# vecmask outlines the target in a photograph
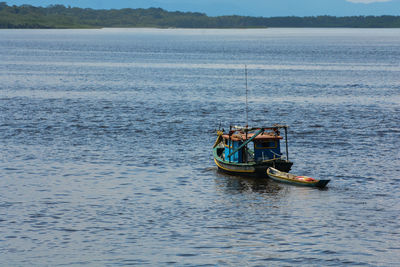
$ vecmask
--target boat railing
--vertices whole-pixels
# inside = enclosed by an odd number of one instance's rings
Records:
[[[270,149],[269,151],[274,155],[274,159],[276,155],[277,158],[282,158],[282,154],[277,153]]]

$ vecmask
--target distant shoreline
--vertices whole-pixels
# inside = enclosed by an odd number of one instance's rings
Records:
[[[4,2],[0,2],[0,29],[90,29],[113,28],[149,28],[166,29],[170,28],[185,29],[254,29],[277,28],[400,28],[400,16],[357,16],[345,17],[325,16],[303,17],[270,17],[226,16],[210,17],[203,13],[189,12],[170,12],[160,8],[136,9],[102,10],[86,9],[71,7],[66,7],[62,5],[51,5],[47,7],[37,7],[29,5],[13,6],[9,6]]]

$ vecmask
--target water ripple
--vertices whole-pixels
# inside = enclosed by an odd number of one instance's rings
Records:
[[[383,32],[372,30],[335,29],[331,31],[303,29],[231,30],[195,30],[106,29],[102,30],[28,31],[4,31],[0,40],[0,78],[2,82],[0,88],[0,225],[0,266],[54,265],[226,266],[395,266],[399,261],[399,175],[400,171],[398,115],[400,111],[399,79],[400,41],[397,28]],[[332,180],[326,190],[296,187],[271,181],[242,178],[219,173],[212,160],[211,149],[218,125],[243,124],[245,119],[243,67],[248,66],[250,125],[263,125],[278,122],[289,124],[289,157],[295,161],[292,172]]]

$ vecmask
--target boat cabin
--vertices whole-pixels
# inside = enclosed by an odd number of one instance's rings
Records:
[[[230,134],[222,134],[223,143],[225,147],[224,155],[224,159],[227,161],[237,163],[258,162],[281,158],[282,156],[280,145],[280,140],[283,139],[279,134],[278,128],[273,131],[269,132],[264,132],[253,137],[255,133],[235,132],[231,131]],[[252,139],[247,145],[240,148],[244,142]],[[231,153],[238,149],[235,153]]]

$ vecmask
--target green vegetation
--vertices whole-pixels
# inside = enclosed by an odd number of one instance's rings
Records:
[[[203,13],[181,12],[169,12],[160,8],[139,9],[101,10],[87,9],[66,7],[62,5],[51,5],[47,7],[35,7],[30,5],[12,6],[8,6],[6,2],[0,2],[0,28],[91,28],[114,27],[151,27],[166,28],[170,27],[185,28],[252,28],[275,27],[341,27],[364,28],[395,28],[400,27],[400,16],[364,16],[342,17],[327,16],[307,17],[278,17],[266,18],[262,17],[228,16],[210,17]]]

